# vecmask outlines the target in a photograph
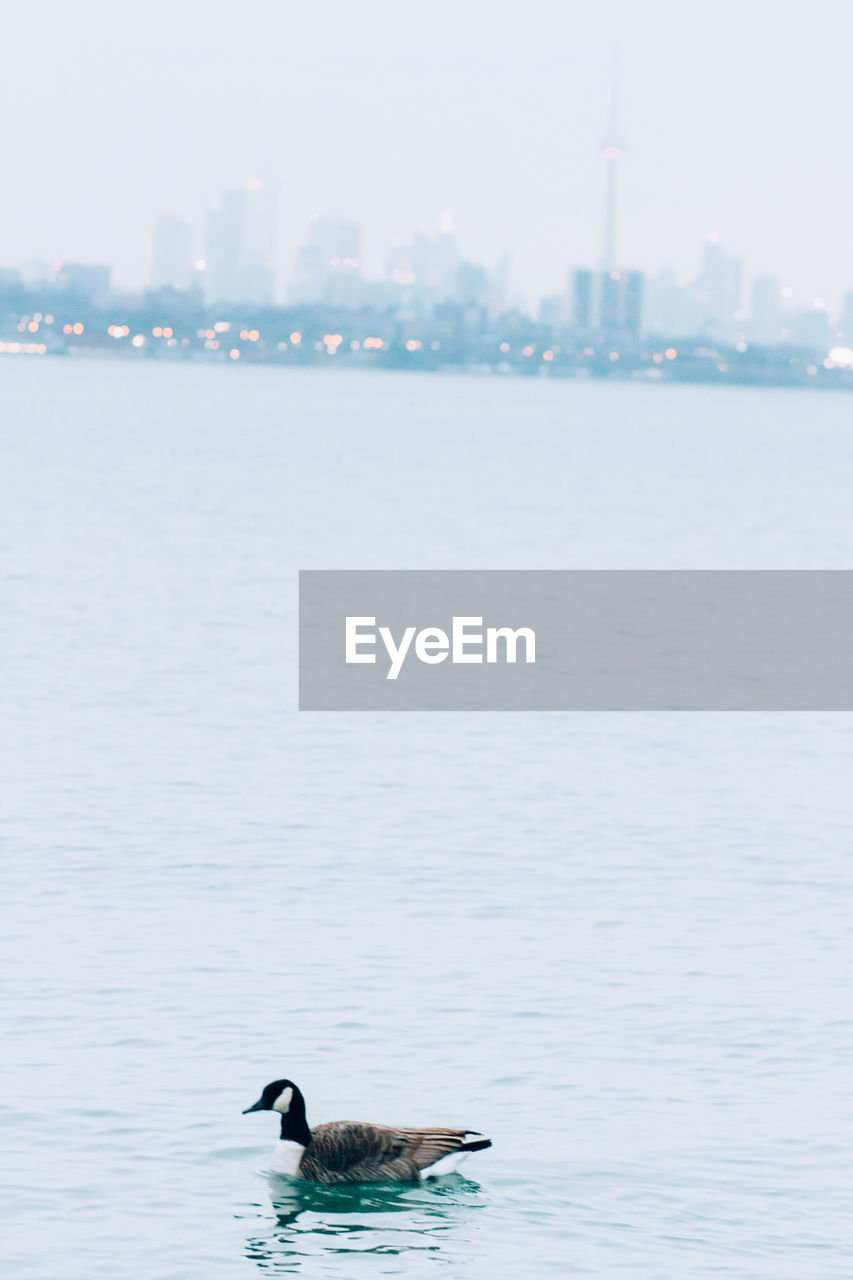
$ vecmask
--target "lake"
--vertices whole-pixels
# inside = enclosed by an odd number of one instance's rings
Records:
[[[851,568],[852,398],[820,392],[12,357],[0,364],[3,617],[3,1097],[4,1275],[39,1280],[247,1280],[254,1276],[643,1277],[819,1280],[853,1273],[853,1016],[850,1009],[853,719],[831,714],[300,714],[295,710],[297,568]],[[468,1160],[465,1178],[421,1187],[287,1190],[262,1176],[277,1129],[271,1116],[239,1114],[278,1075],[301,1084],[311,1120],[455,1124],[488,1132],[495,1147]]]

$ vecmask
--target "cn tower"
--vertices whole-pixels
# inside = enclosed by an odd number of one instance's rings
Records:
[[[618,176],[620,163],[625,153],[625,148],[621,138],[619,123],[620,88],[618,82],[614,82],[611,89],[609,119],[600,151],[604,162],[604,213],[601,270],[610,271],[618,268],[617,239]]]

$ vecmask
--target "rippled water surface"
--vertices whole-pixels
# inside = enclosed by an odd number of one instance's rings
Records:
[[[850,1007],[852,718],[827,715],[299,715],[295,710],[295,570],[300,567],[850,567],[853,399],[828,394],[49,360],[0,365],[3,541],[3,1081],[0,1103],[4,1276],[49,1280],[244,1280],[252,1276],[643,1277],[819,1280],[853,1275],[853,1014]],[[412,1188],[300,1189],[262,1175],[276,1129],[270,1115],[240,1115],[267,1080],[286,1073],[303,1085],[311,1118],[462,1124],[489,1132],[495,1148],[468,1161],[465,1178]]]

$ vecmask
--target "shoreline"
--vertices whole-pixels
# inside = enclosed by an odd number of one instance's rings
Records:
[[[54,344],[0,339],[0,358],[45,356],[97,361],[186,363],[214,365],[247,365],[291,369],[382,371],[475,377],[524,378],[652,384],[691,385],[853,391],[853,368],[818,362],[817,358],[790,357],[786,363],[760,364],[741,358],[730,363],[712,355],[681,349],[676,356],[665,363],[655,361],[655,351],[632,354],[618,353],[618,360],[571,355],[546,361],[524,357],[520,360],[474,358],[440,358],[439,353],[425,352],[423,358],[411,358],[416,354],[390,344],[382,350],[331,352],[323,344],[283,352],[262,347],[211,351],[177,343],[174,347],[88,342]]]

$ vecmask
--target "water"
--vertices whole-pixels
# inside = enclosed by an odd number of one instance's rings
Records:
[[[295,572],[298,567],[850,567],[851,400],[815,393],[19,359],[2,364],[4,816],[3,1173],[4,1275],[32,1280],[245,1280],[256,1275],[365,1276],[846,1278],[851,1275],[853,1017],[850,1011],[852,719],[828,715],[301,715],[295,712]],[[303,1085],[311,1118],[464,1124],[492,1134],[495,1148],[468,1161],[468,1177],[438,1187],[286,1190],[261,1176],[276,1130],[269,1115],[240,1116],[267,1080],[286,1073]]]

